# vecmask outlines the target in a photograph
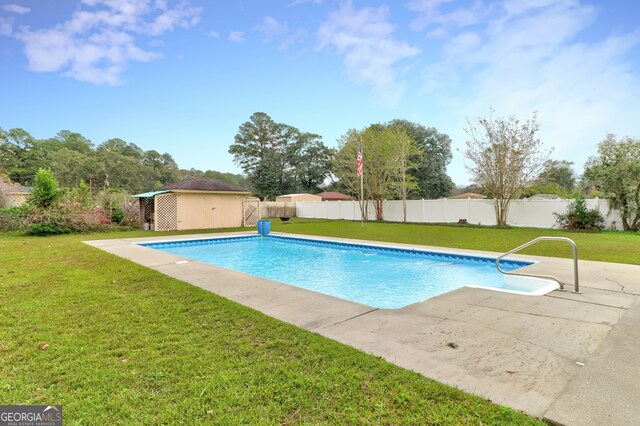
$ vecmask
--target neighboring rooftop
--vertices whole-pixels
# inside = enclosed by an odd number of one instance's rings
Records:
[[[464,199],[471,198],[480,199],[484,199],[487,197],[485,195],[469,192],[467,193],[459,194],[454,196],[448,197],[446,198],[451,199]]]
[[[217,191],[240,192],[244,192],[248,193],[251,192],[239,186],[227,183],[220,180],[200,177],[193,177],[182,181],[164,186],[161,190],[179,190],[202,191]]]
[[[4,192],[13,193],[29,193],[33,192],[33,187],[23,186],[18,183],[11,183],[0,179],[0,187]]]
[[[320,201],[322,200],[319,196],[307,193],[298,193],[296,194],[289,194],[281,195],[276,197],[276,202],[285,202],[306,201]]]
[[[321,197],[323,201],[351,200],[354,198],[345,194],[337,192],[323,192],[315,195]]]

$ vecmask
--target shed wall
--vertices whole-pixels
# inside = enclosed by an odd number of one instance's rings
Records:
[[[178,193],[177,198],[178,203],[177,210],[177,230],[222,228],[241,227],[243,214],[242,207],[242,195]]]
[[[276,197],[276,202],[288,202],[309,201],[322,201],[322,198],[316,195],[310,194],[292,194],[294,195],[280,196]]]

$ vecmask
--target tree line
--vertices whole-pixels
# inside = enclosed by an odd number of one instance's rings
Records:
[[[188,177],[197,176],[211,177],[242,186],[246,184],[245,178],[240,175],[209,170],[203,172],[196,169],[180,169],[171,155],[153,150],[145,151],[136,145],[117,138],[110,139],[96,146],[88,139],[79,133],[63,130],[53,137],[45,139],[37,139],[24,129],[16,128],[6,131],[0,127],[0,174],[19,184],[26,186],[32,185],[37,171],[42,168],[50,169],[62,187],[77,188],[82,181],[89,186],[92,192],[110,188],[122,190],[131,194],[147,191]]]
[[[229,150],[234,157],[234,161],[243,171],[254,193],[262,199],[273,199],[278,195],[300,192],[316,193],[323,189],[336,190],[355,196],[359,194],[359,182],[356,178],[356,155],[361,141],[366,150],[364,166],[365,179],[365,198],[375,200],[380,212],[382,200],[397,197],[405,199],[436,198],[448,195],[455,185],[445,170],[452,158],[450,138],[433,128],[403,120],[393,120],[387,123],[372,125],[361,131],[352,129],[340,138],[336,149],[325,146],[319,135],[305,132],[284,123],[276,123],[267,113],[257,112],[241,125]]]
[[[22,129],[0,130],[0,173],[23,185],[29,185],[40,167],[51,170],[61,186],[74,188],[84,181],[92,191],[117,188],[129,193],[144,192],[194,175],[215,178],[250,189],[259,199],[268,200],[289,193],[335,190],[359,198],[360,184],[356,171],[356,157],[361,145],[364,152],[364,199],[373,201],[378,219],[382,219],[382,204],[385,199],[430,199],[448,196],[453,192],[479,192],[494,200],[497,225],[506,225],[509,204],[512,199],[543,193],[575,198],[584,195],[605,197],[623,216],[623,229],[640,229],[640,140],[609,135],[598,145],[598,153],[590,158],[581,177],[576,176],[571,162],[550,159],[551,151],[544,151],[538,133],[537,116],[522,122],[514,116],[480,118],[475,122],[468,121],[466,149],[461,152],[470,162],[467,167],[475,183],[465,188],[456,188],[445,170],[452,159],[451,139],[433,127],[398,119],[370,125],[362,130],[350,129],[339,140],[336,148],[326,147],[321,136],[274,120],[265,112],[256,112],[239,128],[228,150],[244,174],[223,173],[211,170],[180,169],[169,153],[161,154],[154,150],[145,151],[136,145],[117,138],[110,139],[96,146],[81,134],[64,130],[52,138],[38,140]],[[363,210],[369,203],[362,203]]]

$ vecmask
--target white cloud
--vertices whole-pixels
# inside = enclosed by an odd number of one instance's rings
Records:
[[[307,31],[303,28],[299,28],[291,30],[286,23],[282,23],[270,16],[265,16],[261,22],[252,29],[261,32],[263,36],[263,43],[274,43],[280,51],[286,51],[293,45],[300,42],[307,37]]]
[[[229,35],[228,36],[228,40],[229,40],[236,43],[243,43],[245,40],[245,33],[241,31],[230,31]]]
[[[452,2],[452,0],[412,0],[406,5],[409,9],[418,13],[418,16],[410,23],[413,30],[420,31],[433,25],[438,25],[437,29],[430,32],[430,35],[438,38],[446,36],[448,28],[460,28],[472,25],[480,21],[485,11],[480,1],[476,0],[471,7],[466,8],[460,7],[446,13],[442,13],[439,8]]]
[[[28,60],[28,68],[35,72],[55,72],[62,71],[65,76],[95,84],[116,85],[122,83],[122,75],[129,61],[146,62],[162,58],[160,53],[141,49],[136,43],[135,35],[157,36],[178,28],[187,28],[197,24],[202,9],[192,7],[186,1],[181,1],[173,8],[163,1],[109,0],[83,0],[81,8],[75,11],[68,20],[51,28],[32,30],[26,26],[13,36],[24,43],[24,52]],[[160,41],[155,41],[150,45],[158,46]]]
[[[212,30],[208,32],[207,31],[207,35],[212,38],[218,39],[220,38],[220,34],[217,32]]]
[[[322,4],[323,2],[323,0],[294,0],[294,1],[288,4],[287,7],[297,6],[298,5],[310,3],[315,4]]]
[[[338,10],[330,12],[326,20],[321,23],[318,33],[318,48],[329,50],[344,56],[344,63],[349,78],[358,83],[372,85],[375,99],[380,103],[390,107],[395,107],[399,102],[404,90],[404,84],[399,79],[400,71],[398,67],[401,60],[415,56],[419,53],[419,49],[393,37],[394,27],[387,20],[388,11],[387,7],[354,9],[350,1],[345,1]]]
[[[2,9],[7,12],[8,12],[21,15],[24,14],[28,13],[32,10],[30,8],[21,6],[16,4],[5,4],[7,5],[3,5]]]
[[[288,29],[286,25],[279,22],[274,18],[270,16],[265,16],[260,24],[254,27],[255,30],[262,32],[264,37],[263,40],[264,42],[268,43],[272,41],[276,38],[283,36],[288,33]]]
[[[597,10],[576,0],[512,0],[493,3],[474,14],[484,17],[473,25],[448,25],[445,30],[449,35],[442,45],[442,57],[431,64],[425,71],[426,86],[431,98],[460,116],[458,123],[450,123],[455,144],[461,149],[466,138],[463,131],[465,115],[473,119],[487,115],[491,106],[502,116],[513,114],[524,119],[537,109],[541,130],[540,137],[548,147],[555,147],[554,158],[575,161],[579,173],[585,159],[596,152],[596,144],[610,131],[619,133],[640,132],[640,123],[637,119],[637,100],[640,95],[640,75],[631,61],[640,44],[640,33],[618,33],[595,41],[581,39],[581,35],[598,19]],[[450,23],[448,15],[436,9],[435,15],[442,17],[422,27],[427,32],[445,28],[443,22]]]
[[[9,18],[0,16],[0,35],[8,36],[12,35],[13,31],[13,18]]]

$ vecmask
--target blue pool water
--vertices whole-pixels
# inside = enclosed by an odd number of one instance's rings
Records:
[[[142,245],[188,258],[239,271],[378,308],[400,308],[450,291],[467,285],[527,291],[506,285],[504,278],[495,268],[495,259],[457,254],[332,242],[280,236],[248,236],[238,237],[142,244]],[[503,260],[500,266],[506,270],[513,270],[531,264],[525,261]]]

